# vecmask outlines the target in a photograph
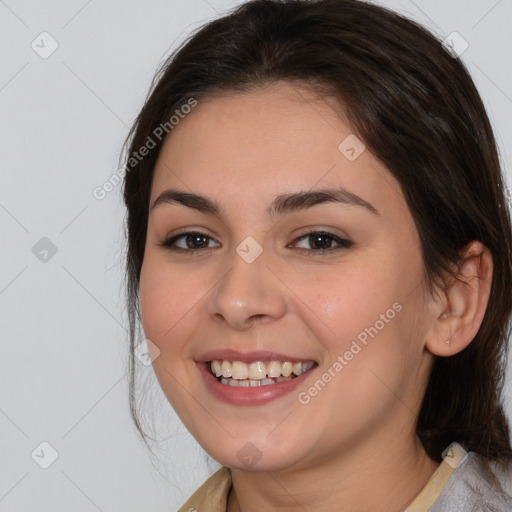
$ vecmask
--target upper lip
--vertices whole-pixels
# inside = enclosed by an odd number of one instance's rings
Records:
[[[241,361],[241,362],[250,363],[258,361],[266,361],[275,360],[285,362],[285,361],[294,362],[314,361],[314,359],[306,357],[296,357],[268,350],[260,350],[247,352],[243,352],[233,349],[212,349],[202,354],[196,358],[196,362],[210,362],[214,360]]]

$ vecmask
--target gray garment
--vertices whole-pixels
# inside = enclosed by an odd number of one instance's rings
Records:
[[[489,465],[498,478],[504,491],[510,496],[504,497],[498,493],[498,489],[487,480],[480,466],[481,457],[475,452],[469,452],[467,458],[460,463],[455,469],[435,503],[428,512],[512,512],[512,465],[507,473],[500,471],[494,462]]]

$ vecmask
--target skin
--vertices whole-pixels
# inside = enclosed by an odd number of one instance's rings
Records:
[[[439,464],[428,457],[415,433],[415,425],[434,356],[450,356],[467,347],[481,323],[489,295],[493,259],[479,242],[470,243],[461,272],[469,286],[455,282],[447,291],[431,296],[426,292],[418,233],[399,185],[388,170],[367,149],[351,162],[337,147],[353,131],[325,100],[318,99],[309,89],[282,82],[246,93],[218,96],[203,100],[174,128],[161,151],[154,173],[150,204],[169,187],[214,198],[225,211],[221,218],[176,203],[160,205],[150,211],[140,285],[140,307],[145,334],[160,351],[153,364],[160,386],[189,431],[212,457],[232,470],[233,486],[227,510],[304,510],[403,511],[424,486]],[[317,367],[297,391],[263,405],[234,406],[212,396],[200,376],[194,360],[208,349],[229,348],[245,351],[268,349],[319,362]],[[266,209],[278,194],[343,187],[373,205],[377,214],[363,207],[331,202],[288,213],[278,218],[270,218]],[[349,349],[353,340],[397,302],[403,307],[324,388],[305,405],[298,402],[297,393],[305,391]],[[207,250],[179,254],[159,245],[172,234],[197,230],[207,233]],[[307,228],[326,231],[354,243],[350,247],[313,254]],[[250,235],[264,250],[250,265],[237,254],[236,247]],[[262,457],[251,468],[236,454],[250,441]],[[178,246],[187,247],[182,237]]]

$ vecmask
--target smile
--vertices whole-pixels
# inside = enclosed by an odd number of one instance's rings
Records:
[[[315,365],[314,361],[302,361],[296,362],[272,360],[268,361],[256,361],[251,363],[247,363],[240,361],[214,360],[210,362],[210,371],[218,380],[223,385],[234,387],[254,387],[271,385],[289,381],[305,373]]]

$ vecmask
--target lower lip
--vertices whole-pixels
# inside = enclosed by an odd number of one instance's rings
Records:
[[[236,387],[227,385],[220,383],[217,379],[209,370],[207,365],[211,363],[197,362],[197,365],[210,392],[216,397],[225,402],[235,405],[261,405],[286,395],[293,391],[315,370],[316,366],[302,374],[288,381],[261,386],[249,387]]]

